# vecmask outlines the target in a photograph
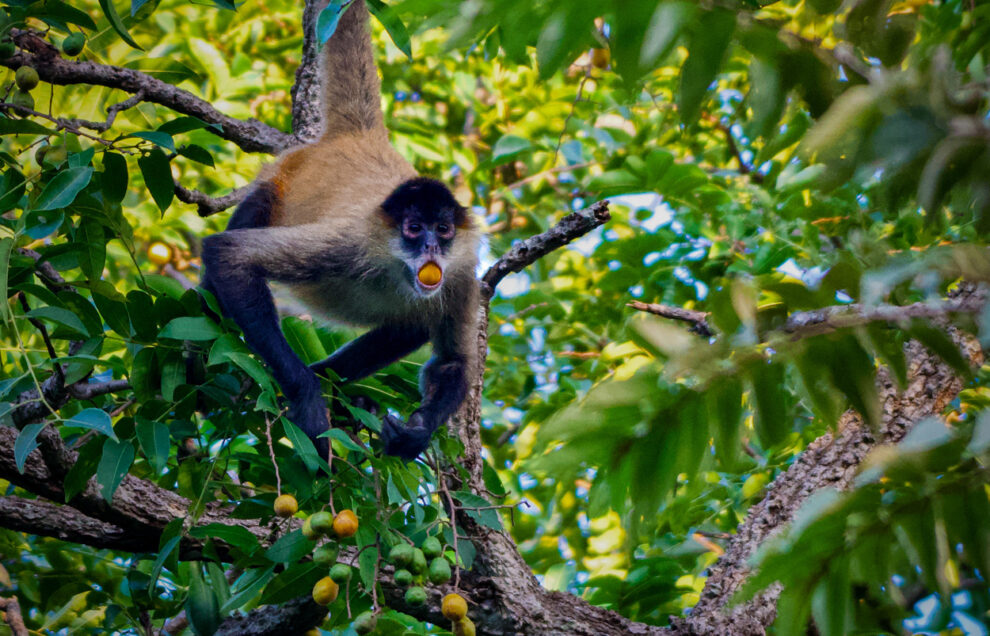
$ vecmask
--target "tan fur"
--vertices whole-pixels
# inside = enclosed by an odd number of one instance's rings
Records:
[[[257,182],[273,184],[279,201],[271,217],[271,227],[286,230],[258,235],[258,246],[246,241],[241,257],[247,262],[255,248],[272,261],[281,257],[286,264],[312,253],[314,260],[324,250],[346,248],[352,252],[354,272],[375,270],[376,279],[329,275],[315,282],[293,284],[291,289],[314,313],[363,327],[390,322],[435,323],[466,300],[474,307],[479,224],[468,214],[468,222],[457,230],[442,292],[428,298],[418,297],[409,283],[406,265],[395,256],[399,228],[391,227],[380,206],[398,185],[419,175],[390,144],[380,108],[380,83],[374,61],[368,22],[369,16],[364,0],[355,0],[341,18],[336,31],[324,47],[322,63],[325,122],[324,134],[319,141],[287,151],[260,172]],[[475,319],[467,315],[469,325]]]

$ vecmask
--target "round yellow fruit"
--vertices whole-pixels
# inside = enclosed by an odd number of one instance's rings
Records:
[[[431,262],[426,264],[419,270],[418,275],[419,281],[426,286],[435,286],[442,280],[442,269],[436,264]]]
[[[442,600],[441,611],[444,617],[453,621],[458,621],[464,618],[467,613],[467,604],[465,599],[457,593],[451,593],[444,596]]]
[[[469,618],[465,617],[457,621],[454,621],[452,625],[452,631],[455,636],[476,636],[476,629],[474,623]]]
[[[284,494],[277,497],[273,507],[276,514],[280,517],[285,518],[292,517],[298,510],[298,503],[294,496],[288,494]]]
[[[357,532],[359,525],[357,516],[351,509],[346,509],[339,512],[334,518],[332,527],[335,534],[340,538],[347,538],[352,536]]]
[[[312,597],[317,604],[325,606],[335,601],[339,592],[339,585],[328,576],[321,579],[314,585],[312,592]]]
[[[156,241],[151,244],[148,249],[148,256],[152,263],[161,266],[171,261],[172,257],[172,250],[170,246],[165,243],[160,241]]]

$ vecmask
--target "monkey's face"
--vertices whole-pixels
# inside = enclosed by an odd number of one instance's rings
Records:
[[[452,246],[456,239],[457,227],[466,222],[466,212],[457,202],[446,186],[435,180],[420,177],[403,183],[387,198],[382,208],[398,235],[392,245],[395,256],[405,264],[406,277],[415,294],[422,297],[431,296],[440,290],[446,276]]]
[[[420,296],[429,296],[435,293],[441,288],[448,263],[448,252],[455,238],[456,230],[451,212],[435,214],[436,219],[430,219],[415,210],[411,210],[403,217],[400,240],[402,254],[414,291]]]

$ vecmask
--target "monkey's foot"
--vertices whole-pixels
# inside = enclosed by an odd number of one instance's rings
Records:
[[[421,420],[423,419],[415,412],[410,418],[409,423],[405,423],[400,419],[388,414],[383,420],[381,438],[384,444],[384,450],[385,454],[398,457],[405,460],[413,460],[427,449],[433,431]]]

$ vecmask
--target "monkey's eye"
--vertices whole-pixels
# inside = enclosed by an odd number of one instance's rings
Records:
[[[453,233],[453,228],[446,224],[439,224],[437,227],[437,233],[445,238],[449,238]]]
[[[422,229],[422,225],[418,223],[407,223],[404,229],[404,233],[410,236],[415,236],[421,233]]]

